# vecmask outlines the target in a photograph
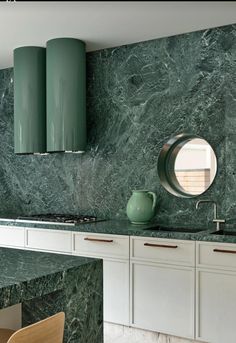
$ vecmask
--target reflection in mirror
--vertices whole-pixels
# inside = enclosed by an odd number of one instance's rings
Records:
[[[204,139],[198,136],[190,134],[183,133],[171,138],[163,147],[158,158],[158,173],[162,186],[169,192],[180,197],[194,197],[203,193],[210,187],[216,175],[217,169],[217,160],[213,149],[209,143]]]
[[[189,141],[181,147],[176,157],[175,162],[175,174],[178,182],[183,191],[192,195],[197,195],[202,194],[205,190],[209,188],[215,176],[216,172],[216,159],[215,154],[213,150],[209,144],[203,139],[196,138]]]

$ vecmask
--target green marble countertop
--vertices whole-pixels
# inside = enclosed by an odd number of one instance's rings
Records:
[[[16,284],[18,288],[20,284],[31,282],[30,281],[42,279],[46,282],[46,278],[50,279],[52,275],[55,275],[76,268],[80,267],[86,264],[96,263],[97,259],[67,255],[55,254],[15,249],[0,247],[0,254],[1,267],[0,280],[0,291],[4,288],[8,288]]]
[[[154,229],[160,224],[156,223],[152,223],[145,225],[136,225],[132,224],[127,220],[110,220],[102,221],[94,223],[87,223],[74,225],[61,225],[19,222],[14,219],[9,219],[7,220],[0,220],[0,225],[9,226],[25,227],[46,229],[57,230],[61,230],[79,232],[85,232],[105,234],[125,235],[132,236],[155,237],[171,239],[189,240],[206,241],[219,242],[232,243],[236,243],[236,236],[222,235],[216,235],[212,234],[216,229],[199,228],[195,228],[196,232],[191,233],[177,232],[165,231],[159,231]],[[189,226],[184,227],[189,229]]]
[[[86,264],[95,262],[96,260],[92,258],[80,257],[68,255],[54,254],[42,252],[37,252],[25,250],[6,248],[0,247],[0,260],[5,262],[1,264],[0,283],[0,288],[7,286],[13,283],[17,283],[27,281],[41,277],[44,277],[51,274],[63,271]]]
[[[103,343],[103,263],[101,259],[95,259],[91,258],[31,251],[7,248],[0,247],[0,254],[1,267],[0,280],[0,309],[5,308],[18,303],[22,303],[22,325],[26,326],[36,322],[58,312],[65,311],[65,320],[64,343],[87,342],[93,337],[93,342]]]

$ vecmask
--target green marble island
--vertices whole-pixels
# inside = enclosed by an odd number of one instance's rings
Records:
[[[5,248],[0,248],[1,273],[0,274],[0,308],[2,309],[18,303],[22,303],[22,325],[26,326],[30,324],[54,314],[60,311],[64,311],[66,316],[65,327],[64,343],[103,343],[103,267],[102,260],[89,258],[29,251]]]

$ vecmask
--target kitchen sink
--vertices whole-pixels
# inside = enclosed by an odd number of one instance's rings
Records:
[[[167,232],[171,232],[175,233],[173,232],[186,233],[195,233],[203,231],[203,229],[197,229],[181,228],[176,228],[166,227],[162,227],[156,226],[158,227],[151,227],[144,230],[154,231]]]
[[[236,230],[234,231],[224,230],[221,230],[213,232],[210,234],[221,235],[236,236]]]

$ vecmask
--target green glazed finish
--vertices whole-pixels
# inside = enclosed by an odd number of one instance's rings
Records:
[[[147,223],[154,217],[156,209],[156,200],[157,202],[156,194],[152,192],[150,192],[146,190],[134,190],[132,195],[128,202],[127,207],[127,215],[132,224],[145,224]]]
[[[77,39],[69,38],[53,39],[47,42],[47,130],[47,152],[70,151],[84,152],[86,145],[86,60],[85,43]]]
[[[46,49],[41,47],[21,47],[14,50],[14,151],[18,154],[44,153],[46,150]]]

